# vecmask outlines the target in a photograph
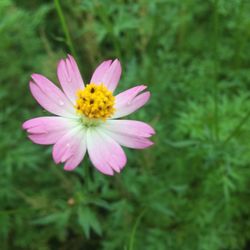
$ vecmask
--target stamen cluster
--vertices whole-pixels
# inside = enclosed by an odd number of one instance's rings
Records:
[[[94,84],[95,83],[90,83],[82,90],[77,91],[77,95],[78,99],[77,99],[75,107],[76,109],[78,114],[81,114],[89,118],[106,120],[107,118],[111,117],[115,110],[114,106],[115,98],[112,93],[112,92],[107,89],[107,87],[102,84],[98,85]]]

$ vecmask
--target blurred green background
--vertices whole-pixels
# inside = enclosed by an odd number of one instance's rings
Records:
[[[140,84],[147,84],[152,94],[150,102],[141,110],[128,118],[149,122],[158,131],[154,137],[155,145],[147,150],[126,150],[128,162],[123,172],[112,177],[102,175],[92,167],[87,156],[75,172],[66,172],[52,161],[51,148],[32,144],[20,126],[25,120],[46,114],[29,93],[28,83],[32,72],[41,73],[57,83],[56,73],[57,61],[71,52],[65,39],[65,35],[53,1],[35,0],[0,0],[0,242],[0,249],[41,250],[97,250],[250,250],[250,103],[249,99],[250,79],[250,2],[243,0],[95,0],[91,1],[77,0],[62,0],[61,4],[80,68],[86,83],[97,65],[106,58],[118,58],[122,61],[123,72],[118,91]]]

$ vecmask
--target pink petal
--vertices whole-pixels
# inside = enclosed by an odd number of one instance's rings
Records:
[[[116,59],[112,62],[111,60],[105,61],[97,67],[91,79],[91,83],[100,84],[102,83],[106,85],[106,86],[110,91],[114,91],[119,81],[121,74],[122,68],[121,70],[121,65],[118,59]]]
[[[114,141],[111,137],[108,136],[99,129],[101,128],[90,128],[87,132],[87,147],[90,159],[94,166],[101,172],[108,175],[112,175],[116,172],[120,172],[123,167],[125,166],[126,162],[126,156],[123,150],[118,143]]]
[[[66,97],[62,91],[44,76],[37,74],[33,74],[32,77],[33,81],[30,81],[30,89],[33,96],[42,107],[48,111],[57,115],[65,117],[70,117],[72,118],[76,117],[74,107]]]
[[[86,135],[84,129],[80,126],[70,131],[66,134],[59,140],[57,142],[53,147],[53,149],[52,153],[54,161],[58,164],[59,163],[65,163],[64,168],[64,169],[69,171],[75,169],[80,163],[83,159],[86,152]]]
[[[107,70],[110,66],[112,62],[112,60],[107,60],[103,62],[96,68],[96,69],[93,74],[90,82],[91,83],[99,84],[103,82],[102,81],[103,77]]]
[[[102,124],[102,129],[117,142],[123,146],[125,146],[131,148],[142,149],[150,146],[154,143],[152,142],[147,138],[152,136],[155,132],[153,128],[147,124],[142,122],[129,120],[109,120]]]
[[[59,62],[57,70],[57,75],[63,90],[69,99],[74,105],[77,97],[76,94],[77,90],[82,89],[84,88],[84,84],[79,70],[77,64],[74,59],[71,55],[68,55],[68,58]]]
[[[151,137],[155,132],[153,128],[149,125],[145,123],[140,121],[128,120],[107,120],[106,122],[102,124],[103,127],[108,130],[115,133],[126,135],[141,137]]]
[[[147,138],[145,137],[134,136],[118,133],[112,132],[108,130],[104,132],[108,133],[106,134],[113,138],[116,142],[123,146],[130,148],[139,149],[143,149],[152,146],[154,143]]]
[[[116,110],[114,116],[111,118],[118,118],[123,117],[132,113],[141,107],[149,100],[150,96],[150,92],[147,91],[143,93],[140,93],[147,88],[146,86],[142,85],[141,85],[129,89],[119,94],[115,97],[115,108]]]
[[[34,143],[47,145],[56,143],[61,137],[73,128],[77,126],[79,124],[74,120],[73,120],[61,117],[41,117],[37,118],[31,119],[23,123],[22,127],[29,133],[29,137]]]

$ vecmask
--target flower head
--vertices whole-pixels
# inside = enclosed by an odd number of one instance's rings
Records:
[[[127,120],[116,120],[119,118],[129,115],[144,105],[150,99],[150,93],[147,91],[143,92],[147,87],[143,85],[137,86],[115,95],[114,93],[121,75],[121,66],[119,60],[109,60],[105,61],[99,65],[93,74],[89,84],[85,86],[77,65],[73,57],[68,54],[68,58],[59,62],[57,74],[62,90],[60,89],[49,80],[43,76],[38,74],[33,74],[30,83],[30,89],[33,96],[42,107],[57,116],[38,117],[24,122],[23,127],[28,133],[30,138],[34,143],[48,145],[53,144],[53,149],[52,153],[55,163],[64,163],[64,170],[72,170],[76,168],[83,159],[87,150],[91,161],[96,168],[101,172],[105,174],[112,175],[116,172],[120,172],[126,163],[126,156],[121,146],[132,148],[142,149],[151,146],[153,143],[148,139],[155,133],[153,128],[147,124],[139,121]]]

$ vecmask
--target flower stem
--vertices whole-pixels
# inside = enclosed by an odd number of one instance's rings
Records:
[[[214,84],[213,83],[214,93],[214,116],[215,120],[214,127],[214,131],[215,141],[218,141],[219,139],[219,95],[218,76],[219,59],[218,56],[218,40],[219,36],[218,21],[218,0],[215,0],[213,12],[213,50],[214,70],[214,80],[213,78]]]
[[[133,227],[131,234],[129,243],[129,247],[128,250],[133,250],[134,248],[134,243],[136,231],[138,227],[140,222],[146,211],[146,209],[143,209],[142,211],[137,218]]]
[[[76,52],[71,38],[70,34],[65,18],[60,2],[60,0],[54,0],[55,7],[60,20],[61,25],[66,39],[66,42],[69,48],[72,55],[76,58]]]

